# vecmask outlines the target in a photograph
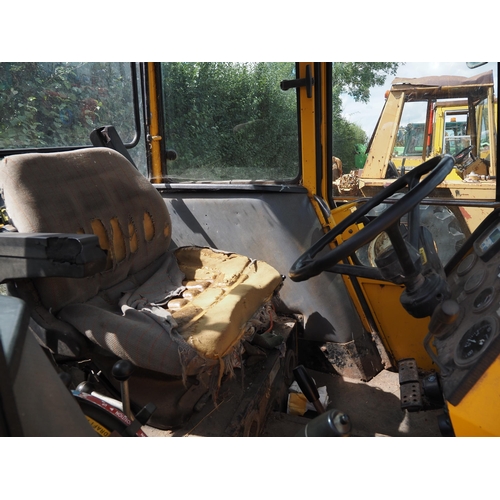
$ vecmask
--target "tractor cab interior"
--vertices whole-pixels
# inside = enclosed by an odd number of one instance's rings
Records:
[[[70,435],[79,425],[105,436],[114,432],[85,398],[92,395],[137,420],[127,428],[152,436],[356,435],[499,436],[500,312],[498,270],[500,265],[499,194],[496,176],[453,177],[461,156],[487,142],[493,155],[497,139],[493,72],[488,72],[486,108],[469,113],[475,143],[456,155],[439,154],[389,178],[384,175],[402,116],[387,114],[391,100],[382,107],[391,131],[377,154],[367,155],[364,177],[352,170],[366,196],[334,196],[332,157],[345,169],[354,168],[355,128],[342,122],[336,95],[339,82],[353,74],[379,71],[369,63],[266,63],[1,63],[0,76],[12,90],[2,106],[11,120],[0,119],[0,190],[2,198],[0,233],[0,281],[3,293],[21,300],[30,316],[21,323],[56,375],[54,399],[70,394],[72,416],[80,409],[86,417],[65,432]],[[19,410],[18,434],[55,435],[58,428],[41,426],[31,404],[29,411]],[[333,417],[310,427],[311,412]],[[413,99],[407,87],[395,105]],[[427,122],[436,116],[429,100]],[[398,63],[386,63],[385,71],[396,71]],[[115,368],[123,361],[127,363],[126,375]],[[17,403],[30,402],[27,389]],[[325,382],[326,392],[317,393],[316,385]],[[370,177],[370,164],[380,174]],[[314,373],[313,383],[302,372]]]

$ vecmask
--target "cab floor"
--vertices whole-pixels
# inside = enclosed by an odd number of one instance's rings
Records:
[[[352,423],[352,437],[382,437],[386,436],[403,437],[442,437],[438,426],[437,417],[442,414],[442,410],[434,410],[422,412],[409,412],[401,410],[399,395],[399,376],[397,372],[385,370],[368,382],[351,379],[335,374],[321,372],[308,369],[308,373],[312,376],[318,387],[326,387],[329,401],[327,408],[340,410],[348,415]],[[262,433],[262,437],[293,437],[310,421],[308,418],[280,413],[270,413]],[[176,434],[169,431],[163,431],[146,426],[143,428],[149,437],[171,437]],[[194,437],[196,433],[188,434]]]
[[[328,409],[337,409],[347,414],[352,422],[352,436],[367,437],[373,436],[416,437],[440,437],[441,433],[438,426],[438,416],[442,414],[443,410],[434,410],[418,412],[408,412],[401,409],[399,394],[399,373],[385,370],[381,372],[369,382],[350,379],[334,374],[328,374],[307,369],[319,388],[326,386],[329,400]],[[280,413],[270,415],[262,436],[294,436],[309,419]]]

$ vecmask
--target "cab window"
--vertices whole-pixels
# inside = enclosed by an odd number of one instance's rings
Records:
[[[471,138],[467,131],[468,129],[468,112],[451,112],[449,113],[445,113],[445,129],[443,151],[447,154],[455,155],[464,149],[471,145]]]
[[[299,175],[299,154],[296,92],[283,90],[279,87],[282,80],[295,78],[295,63],[213,62],[171,62],[161,64],[165,134],[165,149],[175,151],[176,160],[167,162],[167,175],[170,180],[185,181],[214,181],[245,180],[252,181],[291,180]]]
[[[125,144],[132,145],[138,140],[139,130],[136,118],[132,76],[132,67],[130,63],[23,62],[21,63],[0,63],[0,150],[9,151],[15,150],[54,149],[91,145],[90,133],[94,128],[107,125],[114,125]]]

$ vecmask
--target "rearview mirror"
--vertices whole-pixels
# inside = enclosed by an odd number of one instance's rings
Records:
[[[482,66],[488,63],[486,62],[467,62],[466,64],[469,69],[474,69]]]

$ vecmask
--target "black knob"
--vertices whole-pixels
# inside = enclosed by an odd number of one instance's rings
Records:
[[[126,360],[118,360],[114,365],[112,369],[112,374],[115,379],[119,381],[126,381],[132,374],[134,370],[134,365],[130,361]]]
[[[429,326],[429,330],[432,334],[436,335],[440,335],[447,327],[455,322],[459,316],[460,308],[459,304],[455,301],[450,299],[442,302],[436,309],[430,321]]]
[[[166,159],[170,161],[174,161],[177,159],[178,155],[176,151],[172,149],[168,149],[167,151],[166,149]]]

